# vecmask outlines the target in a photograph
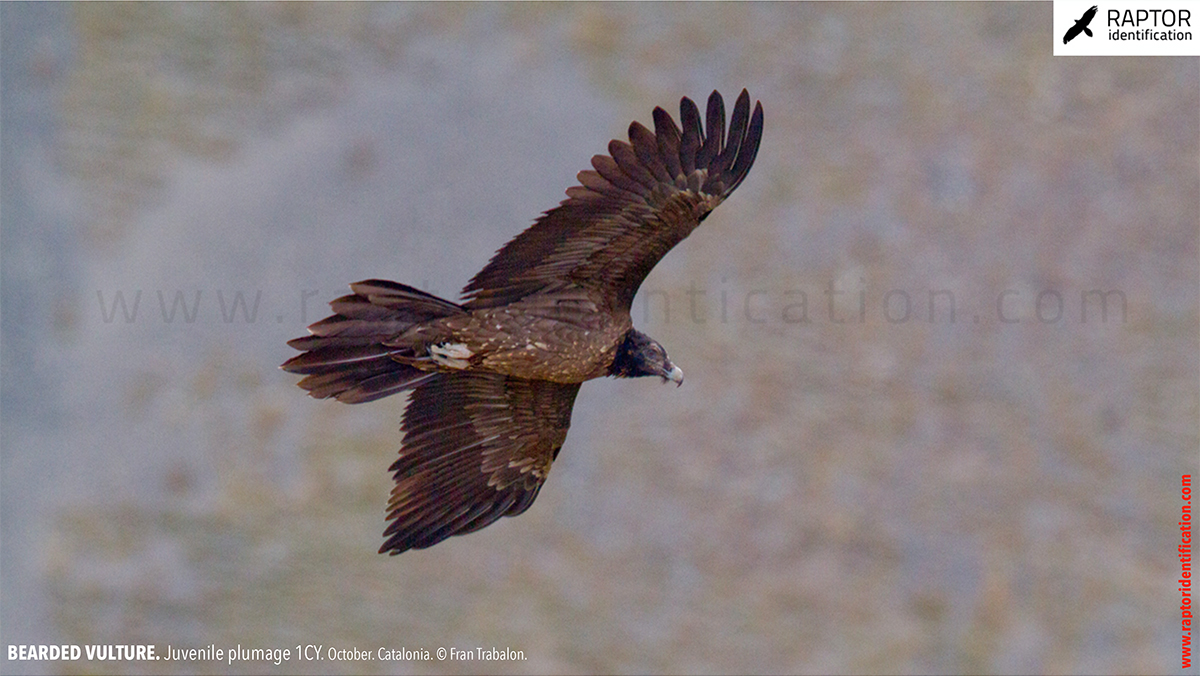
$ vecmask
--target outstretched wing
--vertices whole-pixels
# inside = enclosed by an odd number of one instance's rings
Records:
[[[483,372],[438,373],[414,389],[402,421],[405,437],[399,459],[391,467],[396,481],[388,507],[387,539],[379,551],[396,555],[409,549],[427,548],[450,536],[479,530],[503,516],[519,515],[532,504],[565,439],[579,384],[565,384],[515,378]]]
[[[664,109],[654,109],[654,132],[634,121],[629,129],[630,143],[616,140],[609,143],[609,155],[596,155],[592,161],[593,168],[577,175],[581,185],[567,189],[568,198],[503,247],[463,290],[466,308],[502,306],[536,292],[574,286],[599,290],[613,309],[627,309],[643,280],[656,263],[692,230],[743,181],[753,163],[761,140],[763,116],[760,102],[750,114],[750,97],[744,89],[736,102],[726,136],[724,102],[715,90],[708,99],[706,128],[702,128],[699,110],[689,98],[682,98],[680,112],[682,131]]]

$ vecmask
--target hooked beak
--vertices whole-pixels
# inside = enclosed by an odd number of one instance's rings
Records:
[[[677,387],[682,385],[684,377],[683,372],[679,367],[669,363],[670,367],[670,370],[665,370],[663,374],[662,373],[663,382],[671,381],[675,383]]]

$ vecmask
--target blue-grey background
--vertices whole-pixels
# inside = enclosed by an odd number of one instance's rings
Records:
[[[1179,475],[1197,472],[1200,69],[1196,58],[1051,58],[1050,4],[401,4],[1,4],[2,93],[0,643],[153,643],[158,646],[403,648],[514,648],[529,659],[515,663],[0,663],[4,672],[1012,672],[1157,673],[1179,671]],[[680,390],[650,381],[599,381],[582,388],[565,449],[532,510],[475,534],[395,558],[377,555],[404,397],[354,407],[308,399],[276,366],[293,353],[286,345],[354,280],[383,276],[452,296],[497,248],[558,202],[590,157],[655,107],[747,88],[766,110],[765,142],[747,182],[653,272],[634,306],[635,323],[665,344],[688,378]]]

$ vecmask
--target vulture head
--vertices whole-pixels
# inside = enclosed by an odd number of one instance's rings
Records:
[[[665,348],[658,342],[635,329],[630,329],[618,350],[610,370],[610,375],[617,377],[629,377],[660,376],[664,382],[671,381],[680,386],[683,381],[683,371],[673,364],[668,357]]]

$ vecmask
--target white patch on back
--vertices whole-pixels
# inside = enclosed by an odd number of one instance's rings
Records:
[[[434,362],[447,367],[457,369],[466,369],[469,365],[469,359],[473,356],[473,352],[463,343],[445,343],[437,345],[432,345],[427,349]]]

